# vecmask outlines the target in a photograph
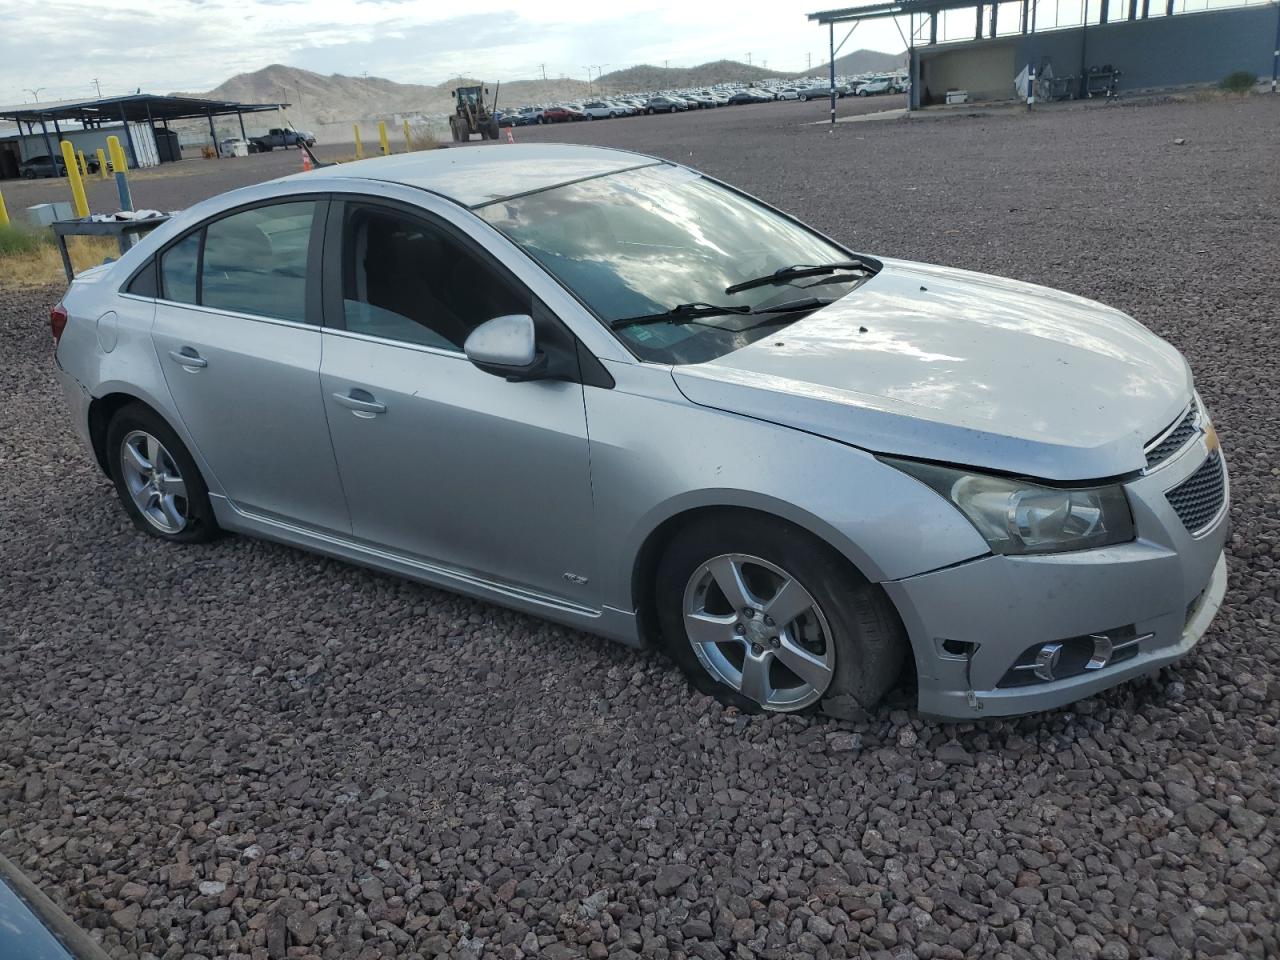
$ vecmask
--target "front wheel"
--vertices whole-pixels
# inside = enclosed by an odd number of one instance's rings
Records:
[[[183,543],[206,541],[216,536],[219,531],[208,497],[207,489],[196,465],[180,439],[163,419],[151,409],[140,404],[130,404],[115,414],[107,430],[108,467],[119,497],[131,519],[141,531],[158,538]]]
[[[908,646],[904,629],[883,591],[865,580],[831,547],[788,523],[760,515],[720,514],[697,521],[676,535],[660,560],[654,592],[658,622],[665,647],[699,689],[727,703],[752,712],[792,712],[816,706],[841,715],[874,706],[900,677]]]

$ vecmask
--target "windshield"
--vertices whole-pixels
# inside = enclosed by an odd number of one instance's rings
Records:
[[[848,254],[830,242],[774,212],[689,170],[662,164],[580,182],[487,205],[476,212],[520,246],[607,324],[630,317],[663,313],[679,305],[702,303],[751,307],[758,311],[805,296],[841,297],[865,278],[865,274],[838,273],[807,277],[726,294],[726,287],[799,264],[818,265],[848,260]],[[707,362],[773,333],[801,316],[789,313],[770,317],[739,315],[676,318],[673,322],[624,327],[617,334],[639,359],[672,364]]]

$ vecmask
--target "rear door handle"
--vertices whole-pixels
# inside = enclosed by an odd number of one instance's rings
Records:
[[[369,418],[386,412],[386,405],[377,401],[366,391],[354,387],[349,393],[332,393],[333,398],[341,405],[351,410],[356,417]]]
[[[174,360],[186,368],[191,369],[204,368],[208,365],[206,360],[199,356],[195,349],[190,347],[184,347],[179,350],[173,350],[169,351],[169,356]]]

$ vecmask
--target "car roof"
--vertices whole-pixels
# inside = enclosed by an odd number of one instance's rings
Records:
[[[402,184],[426,190],[472,208],[522,194],[533,193],[572,182],[664,162],[654,157],[616,149],[564,144],[496,144],[452,147],[372,158],[320,169],[327,178],[355,178]],[[318,179],[315,172],[291,175],[283,180]]]

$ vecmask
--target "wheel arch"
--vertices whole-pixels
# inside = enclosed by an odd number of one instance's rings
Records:
[[[110,476],[106,446],[107,434],[111,421],[119,410],[132,403],[137,403],[146,407],[166,422],[169,420],[155,406],[137,395],[121,391],[114,391],[91,400],[88,410],[88,431],[95,458],[104,475]]]
[[[678,533],[693,523],[718,514],[730,520],[735,516],[756,516],[785,524],[831,548],[848,564],[851,570],[871,584],[876,584],[883,578],[873,562],[853,544],[817,518],[788,505],[780,509],[769,505],[755,504],[750,505],[721,502],[687,506],[668,515],[653,527],[644,538],[635,554],[629,586],[632,606],[636,616],[637,632],[642,644],[655,647],[659,639],[655,612],[654,581],[658,564],[667,546]]]

